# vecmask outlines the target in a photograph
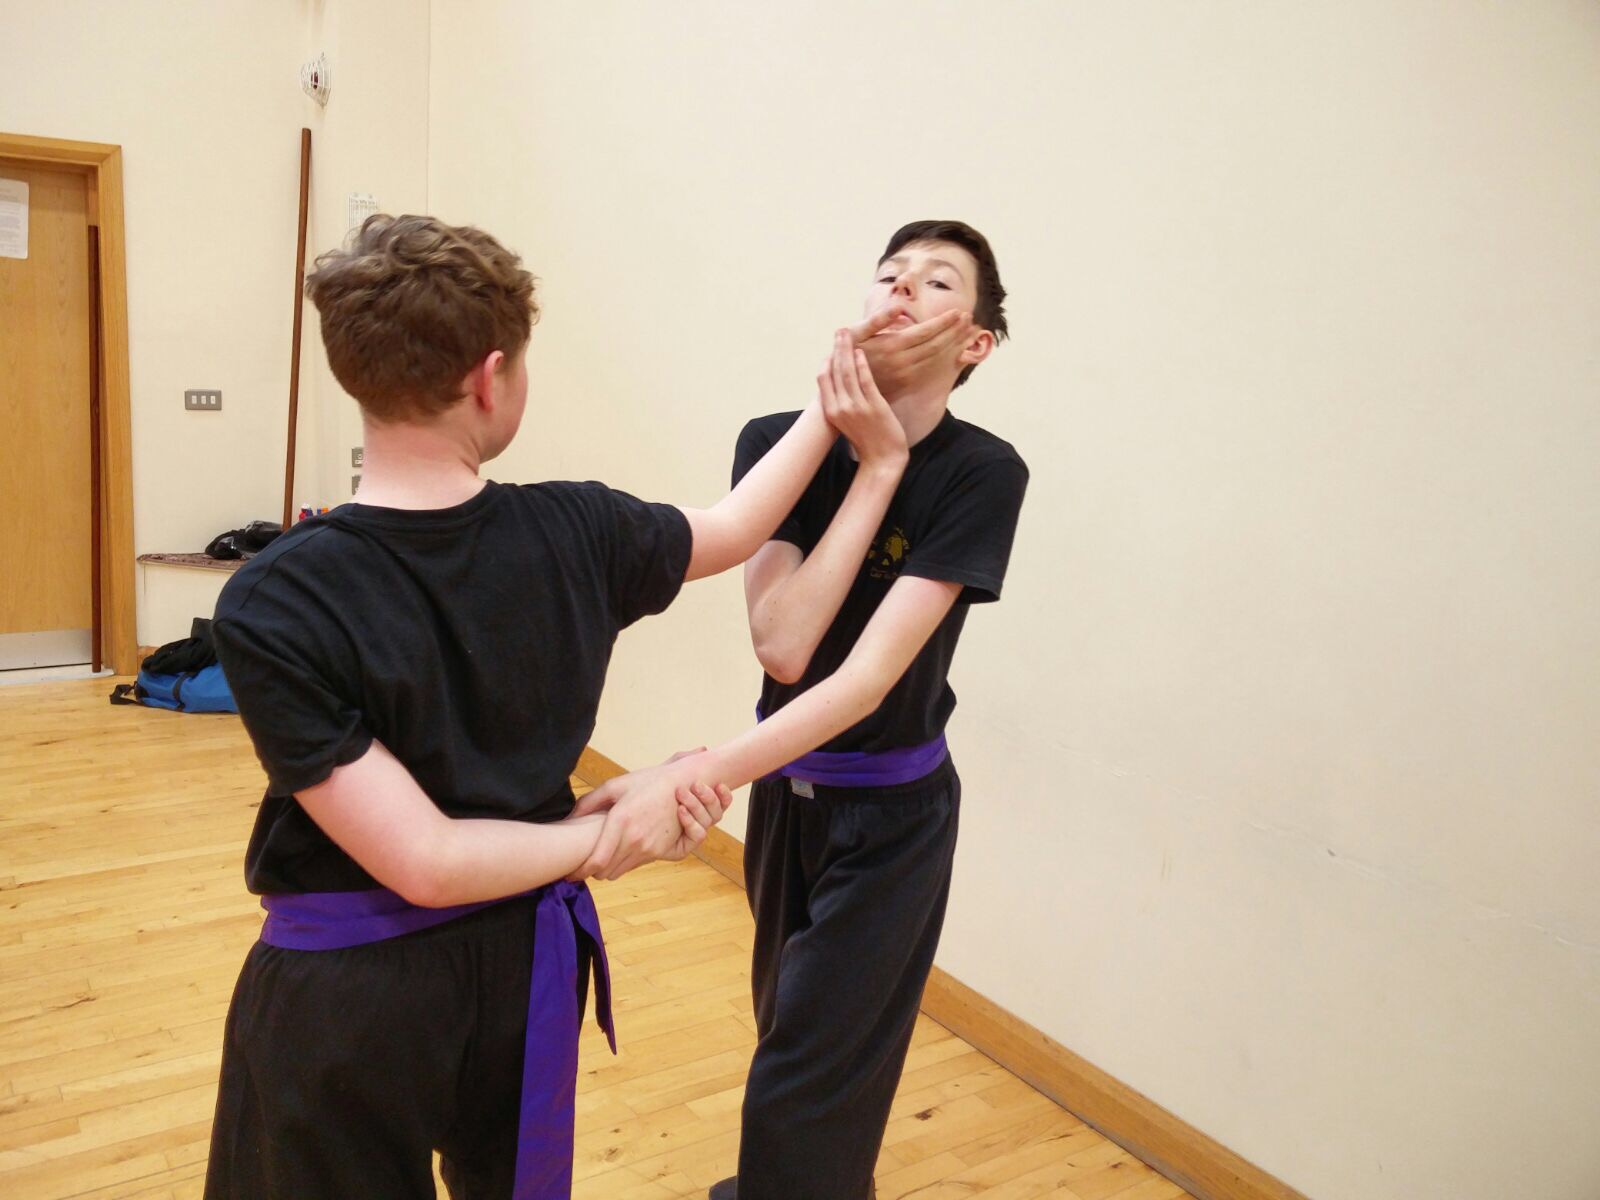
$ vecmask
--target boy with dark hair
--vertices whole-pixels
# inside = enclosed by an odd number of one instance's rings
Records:
[[[738,1175],[711,1189],[716,1200],[858,1200],[872,1194],[872,1174],[942,926],[956,841],[960,786],[943,734],[956,700],[946,678],[969,605],[998,600],[1029,472],[1011,445],[948,412],[949,397],[1007,335],[1003,288],[988,240],[965,223],[941,221],[905,225],[888,242],[866,301],[869,321],[891,320],[881,332],[861,328],[863,351],[909,447],[893,467],[869,466],[868,446],[837,443],[778,532],[745,567],[746,598],[754,648],[766,672],[761,698],[762,728],[819,704],[836,714],[830,737],[751,789],[744,870],[756,928],[752,981],[759,1038],[745,1093]],[[903,328],[967,309],[956,346],[914,362],[879,350]],[[752,421],[740,437],[734,469],[736,482],[767,461],[801,416],[788,412]]]
[[[422,216],[369,218],[345,249],[322,256],[308,282],[335,377],[363,406],[365,473],[356,501],[291,528],[233,577],[220,598],[213,628],[220,658],[269,781],[246,856],[247,885],[262,896],[268,919],[242,970],[228,1018],[206,1190],[209,1200],[433,1197],[432,1151],[456,1200],[551,1200],[569,1195],[578,1029],[593,961],[600,1019],[609,1031],[607,976],[597,917],[579,872],[604,840],[611,875],[652,859],[682,857],[721,814],[729,796],[711,777],[684,778],[596,815],[577,814],[567,779],[592,729],[607,664],[619,629],[670,604],[683,582],[726,570],[755,552],[793,506],[836,437],[819,399],[723,500],[706,510],[645,503],[597,483],[497,484],[478,474],[516,435],[527,397],[526,348],[535,313],[532,276],[490,235]],[[856,407],[833,406],[857,439],[896,425],[885,404],[861,401],[866,364],[839,352],[833,369],[849,370]],[[924,330],[897,334],[906,353],[931,339]]]
[[[946,678],[969,605],[998,600],[1029,472],[1011,445],[949,413],[949,397],[1006,335],[1005,294],[992,251],[981,233],[958,221],[916,222],[897,231],[880,257],[862,323],[836,334],[834,357],[817,380],[825,411],[840,435],[792,512],[746,567],[745,586],[751,637],[765,672],[758,724],[724,745],[614,779],[582,800],[580,813],[666,796],[682,782],[738,785],[753,780],[743,863],[756,928],[752,980],[759,1039],[745,1093],[738,1175],[711,1189],[718,1200],[860,1200],[872,1193],[872,1173],[942,925],[956,840],[960,785],[943,737],[955,700]],[[740,485],[770,462],[806,416],[792,411],[750,421],[739,438],[732,477]],[[630,864],[604,833],[584,872],[609,876]]]

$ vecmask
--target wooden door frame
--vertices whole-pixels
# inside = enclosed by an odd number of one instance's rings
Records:
[[[103,591],[101,605],[106,659],[117,674],[130,675],[137,671],[136,608],[132,515],[131,424],[121,146],[64,140],[0,132],[0,169],[8,163],[75,170],[87,176],[88,223],[99,228],[101,292],[99,319],[101,338],[101,510],[97,515],[101,531]]]

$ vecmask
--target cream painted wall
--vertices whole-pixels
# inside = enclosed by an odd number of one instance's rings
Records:
[[[124,152],[136,553],[200,549],[214,534],[256,518],[278,519],[281,510],[296,223],[299,128],[313,128],[312,254],[341,240],[346,192],[373,191],[387,204],[426,206],[428,0],[298,0],[294,3],[140,0],[134,3],[69,2],[8,6],[0,36],[0,128],[28,134],[121,144]],[[348,499],[352,409],[326,371],[313,310],[306,307],[296,503]],[[202,599],[192,581],[142,567],[138,637],[147,644],[185,635]],[[334,100],[325,112],[299,90],[299,65],[320,49],[333,59]],[[188,387],[221,387],[224,409],[217,414],[184,412],[181,393]]]
[[[341,244],[348,231],[348,196],[354,192],[373,194],[384,213],[427,212],[428,99],[427,95],[430,49],[430,0],[328,0],[314,5],[310,44],[330,55],[334,93],[314,132],[317,159],[307,268],[318,254]],[[363,442],[359,408],[332,377],[321,343],[316,310],[308,304],[306,318],[307,368],[315,382],[315,421],[319,448],[315,474],[303,484],[308,502],[334,505],[347,501],[352,495],[350,450]]]
[[[1011,291],[1014,340],[957,396],[956,411],[1015,441],[1034,475],[1005,601],[973,615],[953,677],[962,701],[951,734],[966,783],[965,830],[940,965],[1317,1200],[1593,1200],[1600,1190],[1600,895],[1591,882],[1599,845],[1600,361],[1600,9],[1589,3],[1053,3],[539,4],[462,0],[432,7],[429,191],[436,212],[501,234],[545,280],[528,428],[496,472],[502,479],[596,475],[650,497],[704,503],[722,491],[733,439],[746,416],[800,404],[831,327],[855,314],[880,244],[903,219],[958,215],[990,233]],[[595,743],[633,765],[744,727],[758,686],[735,579],[692,586],[672,612],[623,636]]]

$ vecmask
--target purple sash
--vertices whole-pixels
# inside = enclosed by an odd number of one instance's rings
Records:
[[[577,1010],[577,940],[580,935],[591,943],[595,968],[597,1018],[616,1053],[608,966],[597,912],[587,886],[563,881],[523,894],[537,896],[535,939],[525,1042],[514,1200],[566,1200],[570,1197],[574,1141],[577,1035],[582,1016]],[[391,891],[378,889],[363,892],[274,895],[261,899],[268,914],[260,938],[266,944],[287,949],[317,951],[364,945],[439,925],[505,900],[430,909],[413,906]]]
[[[782,777],[828,786],[846,788],[882,787],[910,782],[924,777],[940,766],[948,754],[947,740],[942,733],[934,739],[920,745],[875,752],[811,752],[780,768],[767,778]],[[765,718],[759,706],[756,713],[758,722]]]

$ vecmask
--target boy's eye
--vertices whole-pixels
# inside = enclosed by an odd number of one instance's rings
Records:
[[[929,286],[938,288],[944,290],[950,290],[950,285],[940,280],[929,280]]]
[[[895,282],[896,277],[892,275],[887,275],[878,279],[877,282],[882,283],[891,283]]]

